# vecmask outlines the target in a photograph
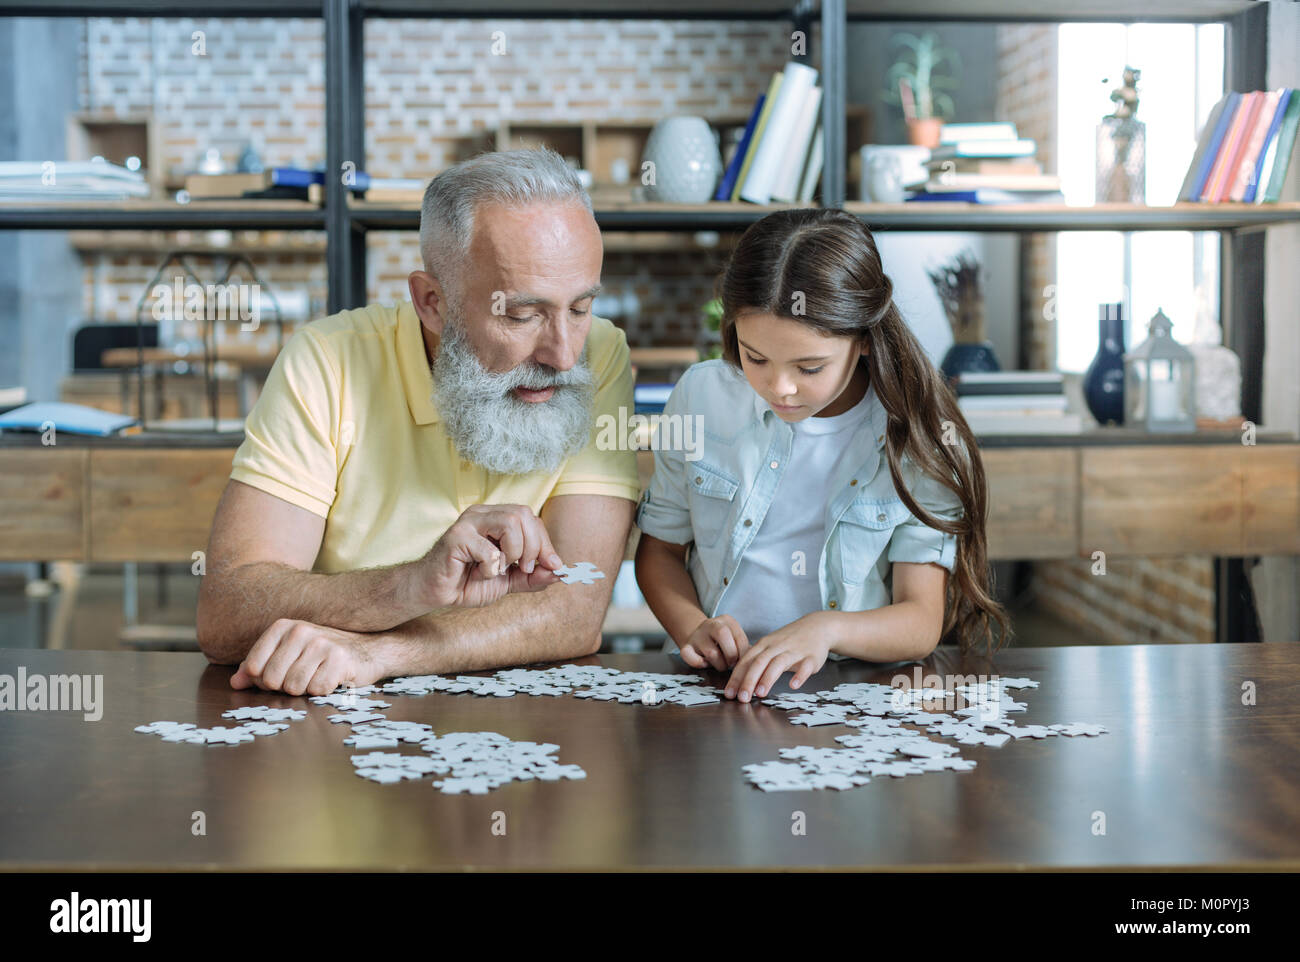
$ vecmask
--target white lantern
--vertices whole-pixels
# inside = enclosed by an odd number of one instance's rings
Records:
[[[1195,363],[1192,354],[1171,337],[1172,323],[1159,309],[1148,325],[1148,338],[1124,355],[1126,426],[1153,432],[1194,432],[1196,427]]]

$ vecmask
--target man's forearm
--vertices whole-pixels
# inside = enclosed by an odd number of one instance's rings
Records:
[[[386,676],[438,673],[442,674],[583,657],[596,653],[600,644],[600,631],[612,587],[600,582],[592,586],[554,584],[539,592],[509,595],[487,608],[450,608],[418,617],[375,637]]]
[[[415,596],[408,564],[332,574],[311,573],[273,562],[259,562],[209,572],[203,582],[197,615],[200,643],[209,656],[224,663],[238,662],[262,633],[279,618],[291,618],[358,632],[381,632],[400,625],[429,611]]]

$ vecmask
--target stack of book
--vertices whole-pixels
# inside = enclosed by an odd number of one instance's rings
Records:
[[[324,181],[324,170],[287,167],[276,167],[253,173],[195,174],[186,177],[185,188],[192,199],[265,199],[308,200],[318,204]],[[413,179],[375,179],[361,170],[352,174],[347,185],[351,191],[371,201],[394,202],[419,202],[423,197],[424,182]]]
[[[1285,180],[1300,124],[1300,90],[1283,87],[1273,91],[1230,92],[1212,109],[1179,192],[1178,201],[1217,202],[1269,203],[1278,201]]]
[[[958,376],[956,386],[959,407],[973,432],[978,435],[1046,435],[1079,433],[1083,427],[1081,415],[1068,412],[1063,377],[1059,372],[1008,371],[1004,372],[965,373]]]
[[[817,85],[818,73],[816,69],[792,61],[773,77],[766,93],[759,96],[752,110],[743,135],[718,185],[713,199],[720,201],[742,200],[762,204],[773,202],[811,202],[820,177],[824,161],[824,137],[820,121],[822,88]]]
[[[932,151],[926,165],[929,172],[929,180],[908,185],[906,189],[917,192],[906,199],[913,202],[956,201],[986,204],[1021,203],[1064,203],[1059,176],[1042,173],[1041,165],[1035,160],[1036,142],[1030,139],[1020,138],[1014,123],[1006,122],[944,124],[940,133],[940,146]]]
[[[82,200],[119,200],[149,196],[151,191],[142,173],[101,160],[87,162],[59,162],[20,161],[0,162],[0,201],[16,200],[27,202]]]

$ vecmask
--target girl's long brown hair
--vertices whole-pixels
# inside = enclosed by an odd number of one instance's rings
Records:
[[[977,636],[983,639],[990,654],[1009,639],[1011,630],[1007,613],[991,594],[992,576],[986,549],[987,486],[977,443],[952,394],[910,330],[892,299],[892,282],[884,272],[874,236],[857,217],[836,208],[779,210],[752,224],[741,237],[720,280],[723,313],[720,327],[724,359],[741,370],[735,325],[737,317],[750,312],[767,313],[799,322],[825,334],[866,338],[870,351],[864,359],[871,383],[887,414],[886,454],[895,489],[912,514],[928,526],[959,538],[953,575],[947,582],[942,637],[955,629],[962,652],[975,648]],[[901,478],[900,463],[903,456],[957,495],[965,514],[954,522],[934,517],[918,505]],[[944,443],[945,423],[949,424],[963,444]],[[993,645],[993,621],[999,625],[1002,638]]]

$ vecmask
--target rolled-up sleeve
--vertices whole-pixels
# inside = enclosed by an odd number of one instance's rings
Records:
[[[686,471],[685,452],[681,450],[654,450],[654,472],[637,509],[636,524],[643,533],[672,544],[687,544],[694,540],[689,507],[686,497],[685,478]],[[680,415],[683,420],[690,415],[688,373],[679,380],[670,395],[663,412],[665,416]]]
[[[955,566],[957,547],[957,536],[930,527],[914,516],[909,516],[907,520],[894,528],[887,552],[888,561],[920,564],[935,563],[952,572]],[[955,493],[940,482],[912,466],[909,472],[905,463],[904,477],[909,483],[909,491],[918,504],[933,516],[946,520],[959,520],[964,514],[962,503]]]

